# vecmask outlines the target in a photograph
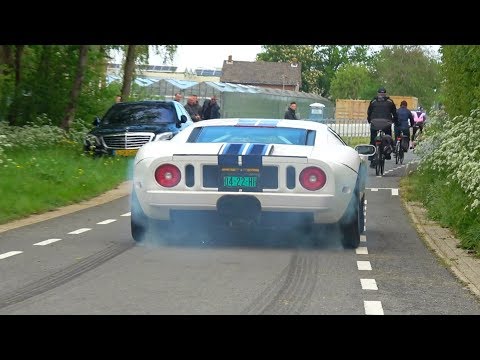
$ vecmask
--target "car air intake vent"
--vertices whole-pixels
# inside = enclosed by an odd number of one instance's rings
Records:
[[[103,136],[103,141],[104,139],[105,144],[108,148],[117,149],[137,149],[146,143],[151,141],[154,135],[153,133],[143,134],[126,133],[122,134],[110,135]]]

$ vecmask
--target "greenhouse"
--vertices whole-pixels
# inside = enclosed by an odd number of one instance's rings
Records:
[[[194,94],[198,95],[201,106],[204,101],[214,95],[217,97],[217,101],[220,106],[221,116],[226,118],[239,117],[274,118],[283,118],[285,112],[292,101],[297,102],[297,116],[301,119],[307,119],[310,115],[310,105],[313,103],[319,103],[325,105],[324,112],[324,118],[333,118],[334,104],[330,101],[318,95],[301,92],[238,84],[206,81],[199,83],[187,89],[189,94],[185,93],[183,95]]]

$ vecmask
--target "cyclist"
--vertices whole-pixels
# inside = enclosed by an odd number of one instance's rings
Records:
[[[413,119],[414,117],[414,122],[413,131],[411,139],[412,144],[411,149],[413,148],[415,136],[419,129],[422,134],[425,121],[426,123],[427,117],[424,110],[422,106],[419,106],[416,111],[412,111]]]
[[[398,138],[402,134],[407,137],[407,141],[410,137],[410,132],[409,128],[411,127],[413,128],[415,124],[413,115],[411,111],[407,108],[408,104],[404,99],[400,104],[400,107],[397,111],[398,122],[394,128],[395,134],[395,138]],[[409,150],[408,149],[408,142],[406,147],[404,146],[403,139],[401,144],[405,151]]]
[[[398,120],[396,107],[392,99],[387,96],[386,88],[382,87],[377,90],[377,96],[371,100],[367,112],[367,120],[370,125],[372,120],[381,119],[391,124],[383,130],[387,136],[386,137],[386,141],[390,146],[390,151],[387,151],[385,155],[385,159],[391,159],[391,152],[394,147],[391,125],[393,123],[397,124]],[[378,129],[375,129],[371,124],[370,129],[370,144],[375,146],[375,138]],[[375,168],[373,157],[370,157],[371,162],[370,167]]]

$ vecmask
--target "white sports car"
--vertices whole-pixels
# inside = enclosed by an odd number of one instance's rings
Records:
[[[197,122],[183,130],[171,140],[147,143],[139,149],[134,161],[131,207],[131,233],[135,241],[143,241],[154,225],[162,229],[176,223],[189,226],[188,218],[228,226],[307,225],[314,236],[322,224],[336,224],[340,226],[343,248],[354,248],[358,246],[364,226],[363,213],[365,184],[367,173],[367,157],[374,154],[375,148],[370,145],[359,145],[354,149],[348,145],[327,125],[311,121],[293,120],[243,119],[216,119]]]

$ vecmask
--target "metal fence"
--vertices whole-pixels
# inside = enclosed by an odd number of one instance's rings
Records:
[[[336,132],[343,138],[362,137],[370,137],[370,125],[366,119],[362,120],[344,119],[325,119],[321,120]]]

